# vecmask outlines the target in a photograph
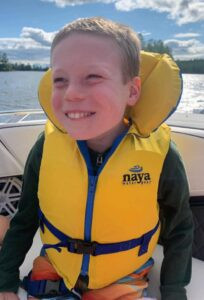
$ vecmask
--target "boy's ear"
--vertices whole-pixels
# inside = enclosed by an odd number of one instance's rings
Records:
[[[135,105],[135,104],[139,98],[141,90],[141,81],[140,77],[136,76],[130,80],[129,85],[130,83],[129,90],[129,96],[128,105],[131,106]]]

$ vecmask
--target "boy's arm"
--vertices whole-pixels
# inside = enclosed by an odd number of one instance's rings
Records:
[[[189,190],[185,170],[180,156],[179,155],[175,145],[172,141],[164,164],[160,180],[158,198],[160,209],[160,218],[162,222],[162,227],[160,237],[160,241],[164,248],[164,257],[161,269],[161,284],[160,291],[161,289],[162,300],[187,300],[185,286],[190,282],[191,274],[193,231],[193,221],[189,203]]]
[[[25,256],[32,244],[33,238],[38,227],[38,200],[37,196],[38,182],[38,178],[44,139],[44,135],[41,135],[29,154],[24,171],[23,186],[21,197],[17,213],[11,222],[10,227],[5,237],[2,248],[0,252],[0,292],[7,291],[17,292],[20,283],[19,276],[19,266],[23,263]]]

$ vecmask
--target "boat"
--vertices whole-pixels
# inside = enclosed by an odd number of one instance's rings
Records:
[[[11,218],[15,215],[20,197],[22,185],[22,176],[27,156],[32,146],[35,142],[38,136],[44,129],[44,125],[46,121],[46,116],[42,110],[27,110],[25,111],[12,111],[0,113],[0,214],[7,215]],[[171,128],[172,132],[172,138],[175,142],[183,158],[187,173],[190,189],[190,203],[193,211],[195,209],[204,212],[204,178],[203,174],[204,164],[204,116],[201,114],[192,114],[190,118],[189,115],[176,113],[166,121]],[[187,287],[188,300],[199,300],[203,299],[204,291],[203,279],[204,269],[204,257],[195,253],[197,258],[193,257],[192,278],[191,282]],[[162,252],[162,246],[158,245],[154,254],[155,266],[150,274],[149,294],[159,300],[159,272],[163,255]],[[24,262],[20,269],[21,278],[28,273],[32,266],[33,259],[40,253],[41,243],[38,231],[34,239],[33,245],[28,253]],[[21,300],[27,299],[21,290],[20,295]],[[197,232],[199,235],[199,228],[196,228]]]

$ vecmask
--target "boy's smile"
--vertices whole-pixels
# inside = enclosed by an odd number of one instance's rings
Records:
[[[94,114],[96,113],[92,112],[83,112],[77,111],[79,112],[68,112],[64,114],[70,119],[75,120],[89,117],[93,115]]]
[[[90,34],[74,33],[60,41],[58,45],[54,48],[51,59],[53,75],[53,87],[52,100],[54,113],[67,132],[75,139],[80,140],[86,140],[91,143],[102,139],[104,144],[112,143],[115,137],[124,130],[123,117],[127,105],[134,105],[138,98],[140,89],[140,82],[138,76],[124,84],[122,69],[122,57],[118,46],[110,38]]]

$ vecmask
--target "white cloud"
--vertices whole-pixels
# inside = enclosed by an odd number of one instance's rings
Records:
[[[188,60],[193,59],[197,59],[201,58],[204,59],[204,43],[203,43],[196,39],[182,40],[174,39],[170,39],[165,41],[164,40],[165,45],[168,45],[172,50],[173,55],[175,59]]]
[[[40,48],[44,47],[40,45],[40,44],[29,38],[0,38],[0,50],[2,51],[7,49],[11,50],[12,49],[18,50],[19,49],[29,49],[36,48]]]
[[[71,5],[72,6],[81,4],[94,3],[114,3],[116,8],[117,9],[123,11],[130,11],[136,9],[148,9],[156,11],[162,13],[167,13],[168,17],[176,21],[177,24],[182,25],[188,23],[192,23],[204,20],[204,0],[40,0],[46,2],[51,2],[55,3],[58,7],[63,7]]]
[[[137,33],[143,34],[142,35],[143,37],[151,35],[151,33],[146,31],[142,31]]]
[[[34,63],[49,64],[50,48],[51,43],[54,36],[56,32],[46,32],[38,28],[24,27],[21,33],[20,38],[0,38],[0,52],[6,52],[10,61],[13,62],[27,62]]]
[[[190,33],[179,33],[174,35],[175,38],[192,38],[201,36],[202,35],[198,33],[194,33],[188,32]]]
[[[144,1],[140,0],[119,0],[115,2],[115,4],[117,9],[122,10],[129,11],[135,9],[149,9],[163,13],[167,13],[169,18],[174,19],[177,24],[181,25],[187,23],[195,22],[199,21],[204,20],[204,2],[197,0],[148,0]]]
[[[85,4],[92,3],[97,3],[99,2],[108,3],[106,4],[115,2],[115,0],[40,0],[44,2],[49,2],[54,3],[59,7],[72,6]]]
[[[53,39],[56,32],[46,32],[41,29],[38,28],[24,27],[23,28],[20,36],[23,38],[29,38],[37,42],[42,45],[47,46],[51,46],[51,43]]]

